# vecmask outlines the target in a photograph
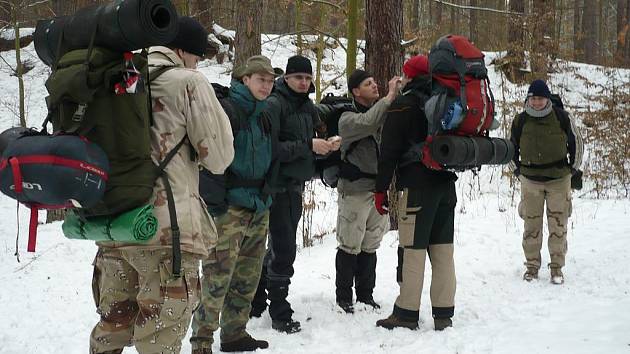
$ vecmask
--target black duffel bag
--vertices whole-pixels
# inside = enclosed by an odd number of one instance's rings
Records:
[[[52,209],[64,206],[91,207],[101,199],[104,194],[109,171],[109,163],[107,157],[101,148],[83,138],[72,135],[45,135],[33,130],[24,130],[24,128],[12,128],[1,134],[9,139],[0,159],[0,189],[4,194],[29,206],[35,206],[39,208]]]

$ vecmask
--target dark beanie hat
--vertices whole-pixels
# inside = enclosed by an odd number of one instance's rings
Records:
[[[170,47],[181,49],[189,53],[202,57],[204,56],[208,45],[208,33],[200,23],[191,17],[181,16],[178,21],[178,27],[179,27],[177,35],[173,41],[167,45]]]
[[[369,73],[365,71],[360,69],[355,69],[349,77],[348,80],[348,91],[352,92],[353,89],[359,87],[362,82],[367,79],[374,76]]]
[[[287,64],[285,72],[285,76],[298,73],[302,73],[312,75],[312,68],[311,63],[309,59],[300,55],[296,55],[289,58]]]
[[[543,80],[537,79],[532,82],[529,87],[527,96],[530,97],[535,96],[549,98],[551,97],[551,93],[547,85]]]

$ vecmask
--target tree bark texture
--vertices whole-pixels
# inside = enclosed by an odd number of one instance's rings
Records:
[[[401,73],[403,54],[401,46],[401,42],[403,33],[403,27],[402,0],[366,0],[366,70],[372,74],[378,85],[381,98],[387,94],[387,83],[392,77]],[[390,189],[390,223],[392,229],[397,229],[397,194]]]
[[[598,51],[596,25],[596,8],[595,4],[585,4],[583,11],[582,22],[582,33],[584,37],[583,45],[582,49],[584,54],[584,61],[587,63],[596,64],[598,56]]]
[[[237,21],[235,43],[235,61],[234,66],[237,67],[244,64],[249,57],[261,54],[261,20],[263,17],[263,10],[260,5],[260,1],[254,0],[237,0],[238,4],[237,9],[238,13],[237,17],[240,21]]]

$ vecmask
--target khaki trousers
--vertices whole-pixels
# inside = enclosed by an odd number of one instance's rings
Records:
[[[549,267],[564,267],[567,250],[567,223],[572,211],[570,180],[571,175],[562,178],[545,182],[532,181],[523,176],[519,177],[521,184],[521,199],[518,209],[519,215],[524,221],[524,228],[522,245],[526,260],[525,267],[539,269],[541,266],[541,250],[543,242],[543,215],[546,209],[546,214],[549,232],[548,247],[551,262]]]

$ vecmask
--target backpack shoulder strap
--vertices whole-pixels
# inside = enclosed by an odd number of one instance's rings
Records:
[[[172,237],[173,260],[172,271],[174,277],[179,278],[181,275],[181,255],[180,234],[180,230],[178,224],[175,203],[171,185],[165,172],[165,168],[188,138],[185,136],[167,155],[163,161],[161,161],[158,167],[158,173],[164,184],[167,197]]]
[[[520,140],[527,115],[523,112],[521,112],[517,117],[516,125],[514,126],[513,137],[514,141],[518,143],[520,142]]]
[[[567,135],[567,136],[571,135],[571,124],[568,112],[561,108],[556,106],[553,106],[554,112],[556,116],[560,123],[561,127],[563,130]]]

